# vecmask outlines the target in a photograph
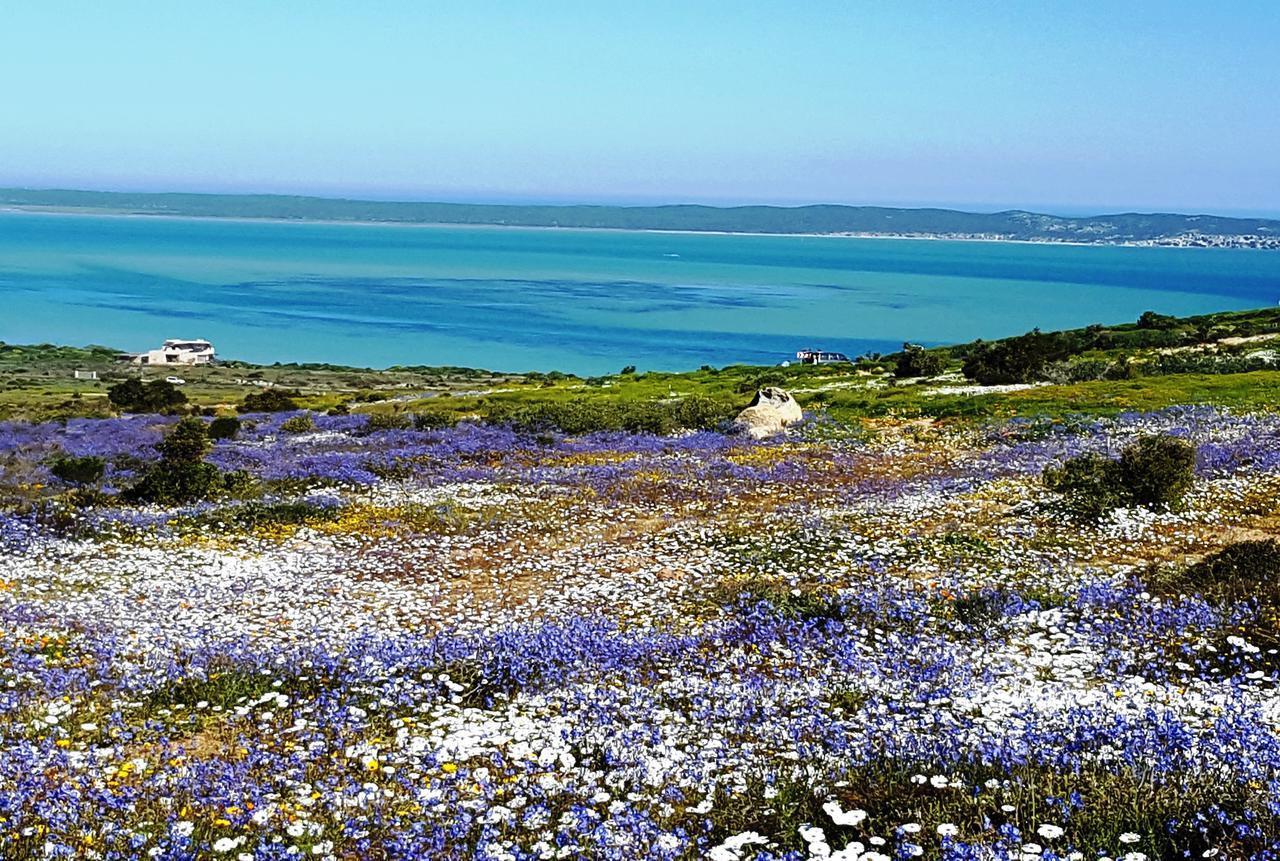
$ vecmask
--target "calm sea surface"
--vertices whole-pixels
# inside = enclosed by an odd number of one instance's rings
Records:
[[[357,365],[444,364],[511,370],[613,371],[632,363],[643,369],[684,369],[737,362],[773,363],[807,346],[856,353],[897,348],[905,340],[940,343],[1136,318],[1144,310],[1184,314],[1275,305],[1280,299],[1280,253],[1243,250],[1082,247],[1000,243],[701,235],[555,230],[312,224],[0,213],[0,341],[99,344],[140,351],[170,337],[211,339],[222,356],[257,361],[325,361]]]

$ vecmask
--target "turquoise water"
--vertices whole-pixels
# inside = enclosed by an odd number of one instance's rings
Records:
[[[1275,305],[1280,299],[1280,253],[1244,250],[1091,247],[965,242],[291,223],[0,213],[0,341],[99,344],[141,350],[170,337],[212,339],[221,356],[256,361],[323,361],[360,365],[447,364],[509,370],[615,371],[625,365],[659,369],[780,361],[806,346],[855,353],[896,348],[905,340],[940,343],[1136,318],[1144,309],[1179,314]]]

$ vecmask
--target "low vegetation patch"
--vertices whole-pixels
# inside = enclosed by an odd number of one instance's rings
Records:
[[[794,586],[760,577],[753,577],[743,582],[726,585],[720,592],[722,602],[728,606],[749,609],[764,606],[781,617],[796,621],[833,621],[845,618],[845,610],[835,590],[819,586]]]
[[[108,388],[107,393],[111,404],[124,412],[145,413],[172,413],[187,404],[187,397],[179,388],[164,380],[153,380],[145,383],[140,379],[132,377]]]
[[[161,459],[147,467],[139,481],[121,493],[121,498],[127,502],[166,504],[178,504],[210,499],[227,494],[246,492],[253,483],[248,474],[238,471],[224,472],[203,459],[211,445],[204,422],[197,418],[190,417],[180,420],[156,447],[161,455]]]
[[[68,483],[81,486],[95,484],[101,480],[105,474],[106,462],[104,458],[93,456],[74,457],[60,456],[52,460],[49,465],[50,472],[59,479]]]
[[[243,413],[274,412],[284,412],[296,410],[299,406],[298,400],[302,395],[296,390],[273,388],[269,388],[259,392],[253,392],[245,396],[239,411]]]
[[[303,413],[298,415],[290,417],[281,423],[280,428],[281,432],[288,434],[296,434],[309,432],[315,428],[314,421],[310,414]]]
[[[621,431],[634,433],[669,434],[677,430],[714,430],[719,428],[735,414],[738,408],[731,403],[700,396],[691,396],[671,401],[629,401],[580,398],[568,401],[527,404],[497,403],[487,412],[486,420],[494,424],[507,425],[522,432],[533,433],[552,431],[573,435],[610,431]]]
[[[214,418],[207,427],[207,434],[210,440],[216,441],[223,440],[233,440],[241,430],[242,424],[239,418],[228,416]]]
[[[1186,440],[1165,435],[1144,437],[1124,448],[1118,460],[1095,453],[1087,453],[1070,459],[1061,465],[1046,468],[1042,476],[1046,487],[1060,494],[1062,509],[1079,520],[1098,520],[1114,509],[1127,506],[1142,506],[1154,509],[1168,509],[1177,507],[1194,481],[1195,448]]]

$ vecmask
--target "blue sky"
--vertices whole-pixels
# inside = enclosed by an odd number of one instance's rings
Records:
[[[423,199],[938,204],[980,207],[1025,206],[1071,212],[1127,208],[1280,213],[1280,2],[1125,2],[661,2],[291,2],[40,2],[6,5],[0,68],[0,185],[161,190],[261,191]]]

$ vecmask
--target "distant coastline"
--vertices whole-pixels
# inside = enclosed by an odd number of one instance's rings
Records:
[[[1142,247],[1220,248],[1280,250],[1280,220],[1201,215],[1127,213],[1081,217],[1065,217],[1015,210],[987,214],[954,210],[831,205],[714,207],[697,205],[644,206],[548,205],[529,206],[371,201],[293,196],[94,192],[59,190],[0,189],[0,212],[236,220],[259,222],[616,231],[683,234],[930,240]]]
[[[838,232],[812,233],[644,228],[440,222],[377,221],[329,218],[229,215],[198,215],[89,209],[76,207],[46,207],[0,206],[0,215],[19,214],[156,220],[241,222],[250,223],[418,228],[423,229],[470,229],[569,232],[621,233],[671,235],[766,237],[809,239],[850,239],[982,243],[1002,243],[1036,245],[1091,247],[1168,248],[1210,248],[1240,250],[1280,250],[1280,238],[1265,244],[1227,243],[1199,244],[1144,240],[1116,241],[1090,241],[1075,239],[1035,238],[957,234],[907,234],[864,232]]]

